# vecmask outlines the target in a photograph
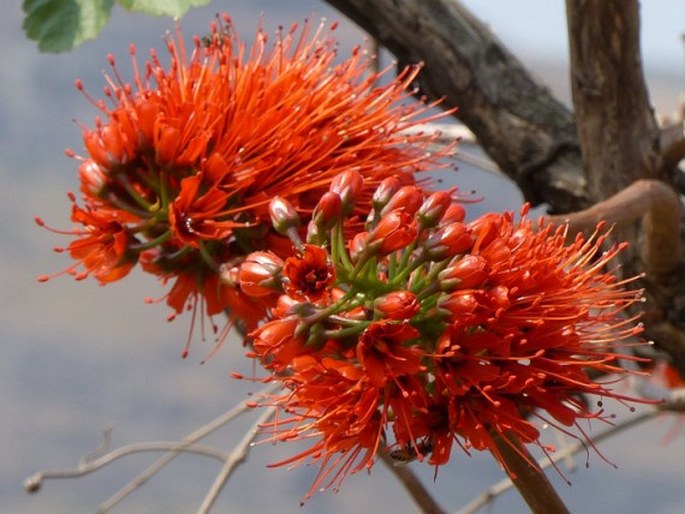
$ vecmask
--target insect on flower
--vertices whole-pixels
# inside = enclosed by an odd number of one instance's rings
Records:
[[[418,441],[413,445],[408,443],[401,447],[390,451],[389,455],[394,462],[394,465],[405,465],[407,464],[423,458],[431,453],[433,449],[433,444],[431,439],[423,439]]]

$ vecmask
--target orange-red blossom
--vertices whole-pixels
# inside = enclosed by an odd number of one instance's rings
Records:
[[[311,459],[320,463],[320,472],[308,495],[322,487],[338,487],[346,475],[371,467],[379,450],[387,448],[394,455],[425,460],[436,467],[448,463],[454,448],[487,450],[500,457],[493,436],[517,437],[522,443],[540,445],[538,424],[545,423],[569,433],[580,419],[607,418],[600,402],[585,401],[590,396],[631,400],[605,382],[590,378],[599,374],[626,374],[618,359],[632,359],[629,348],[642,330],[633,318],[623,316],[626,308],[640,300],[640,292],[624,288],[631,280],[619,280],[608,266],[625,245],[613,244],[604,252],[609,233],[601,226],[588,238],[579,236],[568,245],[566,228],[531,222],[524,215],[517,221],[512,214],[489,214],[463,225],[462,210],[422,191],[418,204],[414,193],[385,181],[369,216],[369,232],[344,235],[342,219],[325,234],[309,232],[310,240],[320,240],[315,259],[298,261],[305,269],[322,270],[332,266],[337,271],[313,299],[285,286],[292,277],[281,275],[285,290],[271,320],[252,332],[255,354],[286,390],[272,401],[288,414],[273,424],[273,440],[313,439],[312,447],[286,461],[290,463]]]
[[[448,165],[444,158],[450,150],[431,153],[428,149],[436,135],[407,133],[403,130],[448,114],[429,115],[430,105],[405,104],[421,66],[409,66],[380,87],[378,79],[386,72],[369,73],[369,57],[358,47],[345,59],[340,59],[333,34],[336,24],[279,29],[272,43],[261,28],[250,46],[240,40],[230,18],[224,14],[214,23],[207,38],[194,37],[189,46],[179,34],[166,40],[169,65],[152,50],[148,61],[139,65],[134,46],[130,47],[133,75],[132,83],[124,83],[111,54],[108,58],[112,69],[104,89],[106,100],[96,100],[83,93],[101,113],[92,127],[83,129],[84,155],[67,154],[80,160],[81,207],[74,202],[72,220],[78,228],[69,233],[75,238],[66,250],[77,262],[64,271],[80,279],[91,274],[103,284],[122,278],[137,264],[172,285],[166,301],[178,314],[188,309],[201,315],[232,311],[243,325],[253,329],[271,306],[265,290],[258,301],[235,286],[233,268],[251,251],[270,251],[287,258],[291,243],[270,226],[268,204],[275,195],[281,195],[306,222],[334,178],[344,203],[352,192],[356,196],[358,213],[368,207],[374,187],[389,176],[402,185],[414,184],[414,173]],[[344,206],[330,204],[318,218],[329,216]],[[251,294],[260,288],[255,281]],[[79,80],[76,88],[85,91]]]

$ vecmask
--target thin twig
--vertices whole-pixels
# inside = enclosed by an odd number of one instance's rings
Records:
[[[248,453],[253,441],[257,435],[261,426],[268,421],[270,417],[274,414],[276,408],[268,407],[264,407],[264,411],[226,458],[223,467],[217,476],[212,486],[203,501],[197,512],[199,514],[205,514],[209,513],[225,484],[237,466],[245,461]]]
[[[173,460],[180,453],[176,452],[171,452],[161,457],[146,469],[104,502],[99,508],[97,512],[101,514],[110,510],[130,494],[143,485],[153,476]],[[189,445],[206,437],[232,420],[242,414],[250,410],[249,404],[252,400],[244,400],[225,413],[191,433],[181,440],[181,443]],[[280,386],[274,383],[259,391],[255,396],[262,396],[270,394],[276,391]]]
[[[441,508],[433,497],[410,468],[405,465],[400,465],[392,459],[388,451],[380,451],[381,458],[388,468],[403,485],[408,493],[419,507],[424,514],[443,514],[445,511]]]
[[[452,123],[426,123],[424,124],[418,124],[404,130],[401,132],[411,135],[423,133],[439,133],[435,141],[437,144],[449,145],[453,144],[455,139],[459,139],[462,144],[473,144],[477,146],[478,142],[473,132],[464,125]]]
[[[120,458],[133,454],[148,452],[168,451],[177,454],[181,452],[193,453],[221,460],[227,459],[227,454],[212,447],[201,445],[189,445],[184,443],[155,441],[156,442],[138,443],[130,444],[109,452],[98,458],[87,460],[82,460],[77,468],[67,469],[46,470],[35,474],[25,480],[24,485],[27,492],[32,493],[39,491],[44,480],[62,478],[77,478],[96,471]]]

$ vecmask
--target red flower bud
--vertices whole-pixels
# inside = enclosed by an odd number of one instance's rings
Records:
[[[105,185],[108,180],[101,167],[96,162],[91,159],[88,159],[81,164],[79,168],[79,176],[81,185],[81,189],[86,195],[98,196],[103,192]]]
[[[396,320],[407,320],[413,317],[420,309],[420,304],[413,293],[405,290],[394,291],[374,300],[374,313],[375,317],[380,318]]]
[[[376,189],[372,197],[372,205],[375,211],[380,212],[385,207],[392,197],[399,189],[401,184],[398,178],[394,176],[392,176],[383,180]]]
[[[358,260],[359,255],[363,252],[366,247],[369,236],[369,232],[358,232],[348,244],[348,250],[352,261],[355,262]]]
[[[280,258],[271,252],[266,252],[260,251],[249,254],[246,259],[240,266],[238,274],[238,282],[243,292],[249,296],[258,297],[266,296],[281,290],[280,273],[284,264]]]
[[[488,276],[489,268],[487,261],[479,255],[465,255],[455,262],[439,273],[438,278],[441,290],[446,291],[451,291],[455,289],[469,289],[480,286],[484,283]]]
[[[391,211],[401,209],[413,216],[417,212],[424,200],[424,195],[422,190],[418,187],[414,185],[409,185],[401,188],[392,196],[390,200],[381,211],[381,217]]]
[[[341,173],[335,176],[330,184],[329,191],[336,193],[340,196],[342,203],[342,213],[349,213],[360,194],[363,187],[363,179],[360,173],[353,170],[349,170]]]
[[[264,363],[273,358],[273,362],[269,365],[279,372],[284,369],[289,365],[293,358],[306,352],[303,339],[300,337],[296,336],[296,330],[300,324],[300,320],[296,315],[288,318],[273,320],[258,328],[249,334],[253,341],[253,346],[256,353]]]
[[[465,208],[461,204],[453,202],[447,209],[440,221],[440,225],[446,225],[455,222],[463,222],[465,218],[466,214]]]
[[[427,255],[430,260],[442,260],[465,252],[471,249],[474,239],[468,227],[460,222],[454,222],[445,226],[430,236],[424,245],[424,249]]]
[[[325,230],[331,229],[338,222],[342,208],[342,200],[339,194],[328,190],[320,199],[313,211],[312,216],[312,221]]]
[[[339,195],[335,192],[327,191],[320,199],[314,209],[311,220],[308,226],[307,235],[307,242],[318,244],[322,244],[326,242],[328,238],[328,231],[339,221],[342,208],[342,201]]]
[[[300,220],[299,216],[291,203],[282,197],[276,196],[269,202],[269,213],[275,230],[282,235],[288,236],[292,230],[297,228],[299,226]]]
[[[433,227],[440,221],[453,201],[450,193],[443,191],[439,191],[434,193],[424,200],[417,213],[417,218],[420,226],[428,228]]]
[[[407,246],[416,239],[418,232],[417,222],[412,215],[404,210],[393,210],[383,216],[377,225],[369,235],[366,246],[371,248],[373,252],[379,255],[386,255]]]
[[[449,312],[448,321],[453,322],[461,319],[474,313],[477,308],[479,303],[475,296],[474,291],[468,290],[463,290],[440,296],[437,303],[438,308]]]

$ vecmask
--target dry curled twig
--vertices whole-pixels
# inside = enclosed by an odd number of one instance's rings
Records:
[[[549,217],[550,221],[558,223],[568,222],[571,234],[593,229],[602,220],[612,223],[625,224],[642,219],[642,224],[644,239],[642,254],[647,272],[662,275],[670,274],[679,265],[681,254],[680,227],[682,211],[682,203],[677,193],[665,183],[657,180],[641,179],[611,197],[584,210],[568,214]]]

